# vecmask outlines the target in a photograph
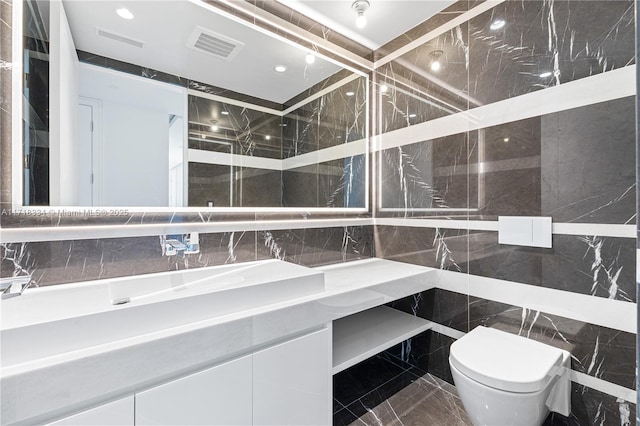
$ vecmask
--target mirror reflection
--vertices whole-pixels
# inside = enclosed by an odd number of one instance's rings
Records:
[[[24,206],[237,207],[366,208],[367,196],[367,77],[294,44],[242,23],[199,1],[37,1],[24,1],[24,133],[22,149],[15,149],[25,165],[21,183]]]

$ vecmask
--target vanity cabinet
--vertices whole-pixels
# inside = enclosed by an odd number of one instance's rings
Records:
[[[254,396],[253,419],[254,424],[263,426],[272,425],[331,425],[332,419],[331,331],[325,329],[279,344],[253,354],[253,387]]]
[[[252,355],[236,359],[136,394],[135,407],[135,425],[252,425]]]
[[[331,425],[331,337],[329,329],[323,329],[270,347],[136,394],[135,405],[135,425],[252,425]]]
[[[134,426],[134,396],[132,395],[127,397],[105,404],[47,424],[46,426]]]

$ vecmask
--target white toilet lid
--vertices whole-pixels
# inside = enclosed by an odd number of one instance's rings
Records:
[[[555,372],[555,366],[560,366],[563,358],[563,351],[559,349],[530,339],[487,327],[479,326],[452,344],[450,350],[450,361],[460,372],[472,379],[487,386],[506,391],[520,393],[535,392],[544,388],[548,381]]]

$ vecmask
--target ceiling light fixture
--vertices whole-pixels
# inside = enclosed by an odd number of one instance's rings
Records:
[[[550,77],[553,73],[550,71],[546,71],[539,74],[540,79],[541,78],[546,78]]]
[[[497,19],[491,23],[490,28],[492,30],[498,30],[502,28],[506,25],[506,21],[502,19]]]
[[[430,68],[433,72],[437,72],[441,70],[442,68],[442,64],[440,59],[443,54],[443,50],[434,50],[436,51],[432,51],[429,55],[430,59]]]
[[[386,93],[388,90],[388,86],[385,84],[384,84],[380,86],[380,92],[382,93]]]
[[[510,139],[509,137],[505,137],[504,139],[503,137],[503,142],[506,143],[507,143],[511,140]]]
[[[125,8],[120,8],[116,10],[117,15],[124,19],[131,20],[135,17],[134,16],[132,12]]]
[[[271,140],[271,136],[270,135],[266,135],[265,138],[267,140]]]
[[[219,130],[219,126],[217,125],[217,121],[215,120],[211,120],[211,131],[217,132]]]
[[[220,114],[225,115],[229,115],[229,112],[225,110],[224,110],[220,112],[222,113]]]
[[[368,10],[370,6],[370,2],[367,0],[357,0],[352,3],[352,9],[357,13],[356,24],[357,28],[361,29],[365,27],[367,23],[367,19],[364,14]]]
[[[355,92],[351,91],[347,91],[349,92],[346,92],[346,96],[351,97],[355,95]]]
[[[316,58],[315,59],[315,55],[308,53],[305,58],[306,63],[310,65],[314,63]]]
[[[417,117],[417,114],[413,113],[412,113],[408,115],[409,118],[413,118]]]
[[[279,73],[284,73],[287,69],[287,67],[283,65],[276,65],[274,68],[275,71]]]

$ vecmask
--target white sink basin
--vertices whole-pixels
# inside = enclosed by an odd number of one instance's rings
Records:
[[[2,368],[115,341],[206,320],[324,291],[324,277],[322,272],[278,260],[266,260],[219,266],[38,288],[27,289],[22,296],[0,301],[0,345]]]

